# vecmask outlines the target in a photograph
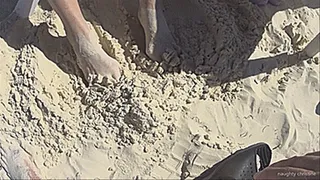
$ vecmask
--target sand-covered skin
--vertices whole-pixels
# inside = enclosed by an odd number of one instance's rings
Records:
[[[154,62],[144,55],[143,32],[137,18],[135,1],[91,1],[81,0],[81,4],[86,18],[97,31],[103,48],[123,66],[124,74],[119,83],[108,87],[97,85],[89,87],[81,81],[83,76],[75,61],[75,55],[65,36],[62,23],[57,15],[43,1],[29,20],[17,20],[13,17],[0,24],[0,80],[2,86],[0,92],[0,133],[1,139],[11,142],[21,141],[32,157],[44,178],[109,178],[113,179],[126,178],[146,179],[151,178],[192,178],[236,150],[260,141],[267,142],[274,150],[273,161],[292,156],[319,150],[319,116],[315,113],[319,98],[319,54],[311,58],[298,55],[319,32],[319,5],[314,3],[306,7],[300,0],[287,2],[279,7],[268,6],[261,9],[245,0],[209,1],[183,1],[184,8],[181,8],[182,0],[174,1],[165,0],[163,5],[169,26],[177,43],[180,47],[179,58],[169,62]]]

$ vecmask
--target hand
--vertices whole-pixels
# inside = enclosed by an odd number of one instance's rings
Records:
[[[254,179],[256,180],[277,179],[281,180],[286,179],[308,179],[306,180],[313,179],[320,179],[320,151],[312,153],[310,153],[304,156],[297,157],[293,157],[288,159],[277,162],[264,169],[264,170],[254,175]]]

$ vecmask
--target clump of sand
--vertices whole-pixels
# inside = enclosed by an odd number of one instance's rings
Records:
[[[319,54],[313,57],[300,56],[299,52],[319,33],[319,8],[311,8],[304,6],[300,1],[286,2],[279,7],[279,12],[271,14],[275,7],[268,7],[261,9],[245,0],[211,1],[164,1],[165,14],[174,37],[181,49],[179,62],[153,62],[143,54],[143,32],[136,16],[135,2],[107,1],[83,1],[81,3],[86,18],[97,31],[102,47],[120,62],[124,70],[120,83],[107,87],[95,84],[89,87],[83,82],[81,72],[75,63],[75,56],[65,36],[62,23],[56,14],[43,2],[29,20],[16,20],[13,16],[0,24],[0,55],[1,59],[0,76],[2,87],[0,93],[0,132],[2,138],[9,142],[19,141],[22,147],[31,154],[45,178],[162,178],[192,178],[237,149],[259,141],[267,142],[274,150],[274,161],[283,158],[312,151],[319,150],[319,120],[314,111],[319,99]],[[296,9],[286,9],[290,6]]]

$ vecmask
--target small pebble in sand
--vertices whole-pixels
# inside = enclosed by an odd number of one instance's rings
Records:
[[[132,135],[128,135],[130,136],[128,137],[131,144],[135,144],[136,143],[135,139]]]
[[[209,98],[209,95],[207,94],[202,94],[200,97],[201,100],[205,100]]]
[[[70,150],[69,149],[66,153],[67,158],[68,157],[71,157],[72,155],[72,151]]]
[[[209,93],[209,86],[204,86],[203,89],[203,93],[205,94]]]
[[[112,167],[110,167],[109,166],[108,171],[114,171]]]
[[[184,173],[183,171],[182,177],[184,177],[184,179],[190,176],[190,172],[186,171]]]
[[[157,162],[157,160],[153,157],[151,157],[151,159],[152,161]]]
[[[49,161],[45,161],[43,165],[47,167],[50,167],[50,165]]]
[[[194,143],[193,141],[194,145],[200,147],[201,145],[200,141],[194,141]]]
[[[278,90],[284,92],[285,92],[286,88],[286,85],[285,84],[281,84],[278,86]]]
[[[146,153],[148,152],[148,148],[145,146],[144,145],[143,152]]]
[[[169,138],[170,140],[174,140],[174,137],[173,136],[169,136]]]
[[[204,134],[204,139],[209,140],[210,140],[210,138],[208,134],[206,134],[205,136]]]
[[[307,62],[308,64],[312,64],[312,59],[308,59]]]
[[[317,66],[319,63],[319,58],[318,57],[314,57],[313,60],[313,61]]]
[[[200,135],[199,134],[195,134],[191,140],[191,142],[199,141],[200,137]]]
[[[209,148],[213,148],[214,147],[212,143],[208,142],[207,145]]]
[[[169,125],[167,129],[167,133],[172,134],[170,135],[174,135],[176,129],[174,125],[174,124],[170,125]]]
[[[192,102],[192,101],[189,97],[186,101],[187,104],[191,104]]]
[[[216,143],[216,148],[220,150],[221,149],[222,149],[220,145],[221,144]]]

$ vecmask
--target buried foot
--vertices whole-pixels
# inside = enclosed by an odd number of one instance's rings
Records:
[[[89,83],[100,83],[104,82],[111,83],[118,81],[121,75],[120,68],[120,64],[116,60],[111,57],[104,51],[99,43],[98,38],[96,34],[93,29],[90,29],[89,36],[80,35],[76,38],[76,42],[73,46],[77,57],[77,62],[80,68],[83,72],[86,78]]]
[[[20,146],[16,145],[9,145],[8,147],[4,147],[3,144],[0,144],[0,165],[5,171],[10,179],[40,179],[40,177],[39,172],[31,158],[29,154],[24,151]]]
[[[113,81],[117,81],[120,77],[120,65],[115,59],[111,58],[108,54],[104,52],[99,42],[98,36],[93,28],[87,24],[85,18],[84,18],[77,0],[48,0],[51,6],[57,13],[61,19],[66,30],[67,37],[72,46],[76,54],[77,58],[77,62],[80,68],[83,72],[85,77],[89,84],[95,83],[100,83],[104,80],[108,80],[107,82]]]
[[[178,48],[175,43],[174,39],[170,31],[166,21],[163,13],[161,9],[156,6],[156,0],[140,0],[140,6],[138,15],[141,24],[144,30],[146,43],[146,54],[152,59],[159,62],[164,61],[168,62],[172,66],[176,66],[180,63],[177,59],[177,54]]]

